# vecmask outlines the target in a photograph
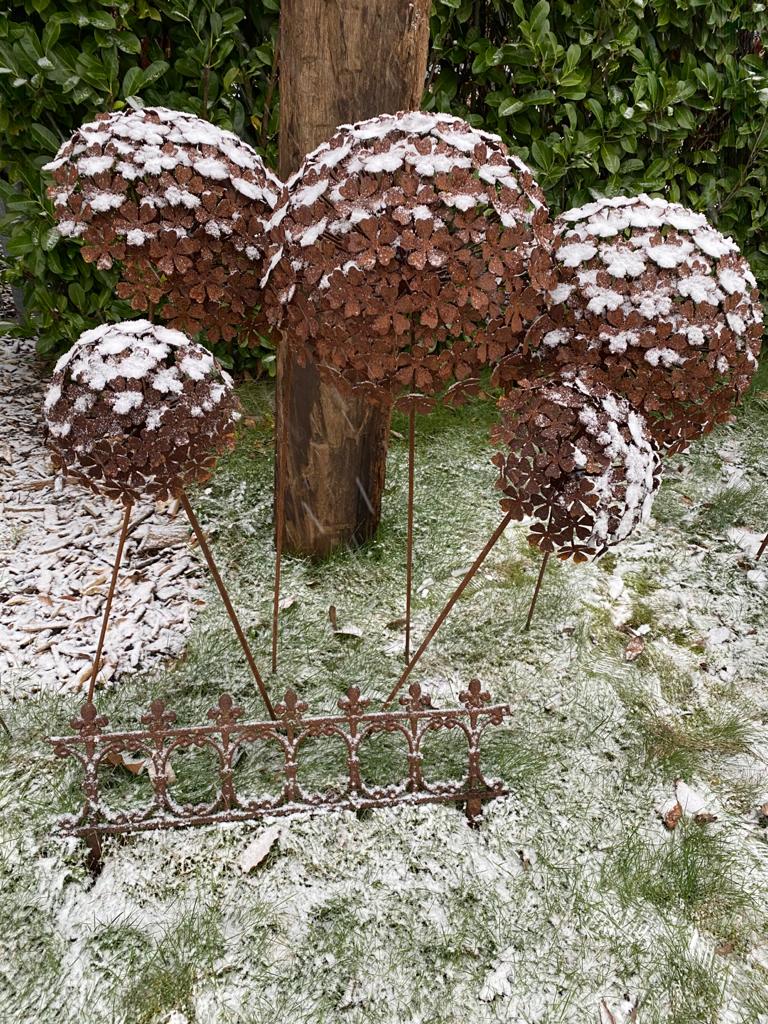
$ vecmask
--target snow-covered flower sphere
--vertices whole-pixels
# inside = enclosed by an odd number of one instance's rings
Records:
[[[270,263],[267,307],[271,319],[283,326],[286,343],[351,384],[389,392],[406,391],[436,394],[452,379],[462,381],[516,349],[526,328],[541,310],[543,288],[554,284],[548,252],[552,229],[542,191],[523,162],[509,154],[500,139],[447,114],[412,112],[381,116],[338,128],[331,140],[313,151],[287,185],[287,195],[272,219],[273,235],[281,245]]]
[[[604,199],[564,213],[556,221],[553,255],[560,282],[549,292],[549,311],[529,331],[524,359],[510,359],[498,374],[504,381],[587,367],[611,389],[627,397],[635,408],[643,412],[654,435],[668,450],[678,451],[728,417],[735,402],[742,396],[756,370],[762,332],[762,313],[754,276],[734,241],[711,227],[704,216],[672,202],[643,196]]]
[[[631,408],[628,402],[598,382],[573,375],[513,390],[499,401],[500,423],[492,431],[492,441],[503,449],[492,458],[500,471],[496,486],[503,492],[502,509],[513,512],[515,518],[534,517],[528,540],[542,550],[579,561],[602,554],[608,547],[627,538],[634,528],[650,515],[653,497],[660,481],[660,455],[642,416]]]
[[[140,320],[102,326],[83,333],[71,350],[58,360],[44,403],[46,437],[54,466],[92,490],[131,503],[143,494],[159,499],[176,496],[189,484],[206,480],[215,466],[217,455],[232,447],[240,407],[229,377],[208,351],[179,331]]]
[[[168,324],[195,335],[203,329],[210,341],[231,340],[239,330],[254,334],[265,245],[265,223],[278,203],[282,186],[253,149],[235,135],[190,114],[158,107],[101,114],[92,122],[82,125],[47,166],[56,183],[50,190],[62,236],[83,239],[82,257],[107,269],[117,260],[122,270],[117,294],[130,300],[134,310],[155,310]]]

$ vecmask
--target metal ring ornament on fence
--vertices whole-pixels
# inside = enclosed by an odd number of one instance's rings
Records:
[[[233,447],[239,406],[230,378],[208,351],[180,332],[141,319],[87,330],[57,364],[44,401],[46,439],[54,466],[93,491],[133,504],[141,494],[160,499],[178,496],[189,484],[209,479],[219,454]]]
[[[158,107],[99,114],[94,121],[82,125],[44,169],[52,172],[55,183],[49,190],[62,236],[83,239],[82,258],[106,269],[119,262],[122,279],[116,291],[140,312],[156,307],[167,324],[195,335],[203,329],[210,342],[229,341],[245,331],[254,340],[266,241],[265,226],[284,188],[251,147],[233,134],[188,113]]]
[[[584,368],[643,413],[655,438],[669,451],[679,451],[729,417],[732,407],[745,392],[757,368],[763,319],[755,278],[734,241],[712,228],[703,215],[664,200],[641,195],[601,200],[567,212],[556,219],[553,255],[560,281],[548,294],[549,310],[529,330],[524,353],[499,368],[497,376],[502,384]]]
[[[514,390],[499,401],[500,422],[492,431],[492,441],[503,449],[492,458],[500,473],[496,485],[502,492],[501,507],[518,519],[530,516],[536,520],[530,528],[529,542],[543,550],[578,562],[603,553],[608,547],[626,539],[638,524],[649,517],[654,495],[660,483],[661,461],[658,449],[642,416],[601,383],[574,376]]]
[[[555,285],[548,251],[552,230],[544,195],[525,163],[509,153],[499,138],[446,114],[411,112],[384,115],[337,129],[331,140],[310,153],[287,185],[287,195],[270,222],[276,247],[265,279],[267,312],[301,360],[312,359],[343,382],[381,394],[413,392],[431,396],[443,392],[451,381],[464,382],[518,348],[526,328],[542,310],[544,288]]]

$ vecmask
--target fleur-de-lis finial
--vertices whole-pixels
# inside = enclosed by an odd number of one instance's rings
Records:
[[[298,722],[302,717],[304,712],[308,709],[308,705],[299,699],[296,693],[293,689],[289,688],[285,694],[284,700],[276,706],[275,711],[278,718],[287,722]]]
[[[361,699],[359,687],[353,685],[349,687],[345,697],[341,697],[338,701],[338,707],[348,718],[359,717],[371,703],[369,699]]]
[[[141,722],[148,727],[150,732],[154,734],[163,732],[167,729],[171,727],[176,720],[176,714],[172,711],[166,709],[165,702],[161,699],[156,699],[151,703],[149,712],[141,716]]]
[[[408,695],[404,695],[399,699],[399,703],[404,706],[407,711],[412,712],[419,711],[432,708],[431,699],[427,693],[422,693],[421,686],[418,682],[412,682],[409,687]]]
[[[466,691],[462,691],[459,695],[459,700],[468,708],[480,708],[491,701],[491,696],[489,692],[482,690],[482,685],[477,678],[471,680]]]
[[[92,702],[88,701],[81,709],[78,715],[70,721],[70,726],[82,736],[93,736],[102,731],[109,721],[107,717],[98,713],[96,707]]]
[[[225,693],[219,696],[217,706],[208,710],[207,717],[213,721],[220,727],[230,726],[243,716],[244,712],[242,707],[235,705],[233,698],[229,694]]]

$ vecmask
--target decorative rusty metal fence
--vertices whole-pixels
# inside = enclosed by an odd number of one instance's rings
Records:
[[[370,701],[361,697],[359,689],[352,686],[338,702],[339,714],[307,717],[308,708],[290,688],[275,709],[275,720],[243,721],[244,711],[227,693],[220,696],[217,705],[208,712],[209,725],[176,726],[176,715],[157,699],[141,719],[142,729],[110,732],[108,719],[86,702],[79,716],[72,721],[73,734],[50,739],[57,756],[76,759],[82,767],[84,802],[79,814],[60,818],[60,831],[84,838],[99,859],[101,835],[251,820],[269,816],[338,809],[360,810],[402,803],[454,803],[462,805],[471,823],[480,819],[484,802],[506,794],[503,783],[485,778],[481,766],[481,741],[488,727],[498,725],[512,713],[508,705],[495,704],[476,678],[460,696],[460,708],[434,708],[419,684],[413,682],[396,711],[369,711]],[[169,782],[173,755],[190,747],[211,750],[217,763],[218,790],[209,802],[184,804],[175,799]],[[127,811],[108,807],[100,782],[99,769],[119,763],[126,754],[138,754],[146,760],[152,795],[144,806]],[[335,737],[341,742],[346,758],[346,778],[344,786],[306,793],[298,778],[303,743],[317,737]],[[402,736],[407,754],[407,777],[382,787],[365,782],[361,771],[360,752],[367,742],[383,733]],[[442,730],[455,730],[466,740],[466,766],[462,779],[430,782],[424,775],[422,745],[425,737]],[[282,785],[277,795],[247,797],[236,786],[235,767],[242,754],[263,754],[270,744],[282,756]]]

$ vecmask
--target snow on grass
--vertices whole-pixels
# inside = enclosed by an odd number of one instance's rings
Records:
[[[485,767],[508,780],[512,795],[491,805],[476,832],[449,806],[289,819],[263,865],[244,875],[238,858],[267,824],[138,836],[108,843],[104,873],[90,886],[79,844],[51,837],[52,816],[78,805],[73,766],[55,762],[42,738],[63,730],[78,705],[74,697],[49,695],[1,708],[14,740],[0,739],[0,1019],[16,1022],[123,1021],[133,1024],[251,1024],[276,1021],[423,1024],[564,1022],[631,1021],[635,1005],[642,1024],[764,1024],[768,992],[768,840],[758,809],[768,798],[768,594],[754,583],[755,562],[730,531],[758,535],[768,524],[755,489],[765,489],[768,418],[764,373],[738,419],[685,455],[670,458],[652,521],[595,565],[551,564],[530,634],[521,631],[539,563],[522,526],[511,527],[441,631],[416,677],[441,701],[452,703],[472,675],[515,709],[511,724],[486,745]],[[373,697],[386,694],[401,665],[403,594],[405,445],[394,435],[381,532],[376,542],[317,564],[288,558],[284,566],[280,675],[268,680],[274,694],[292,684],[313,709],[328,709],[351,682]],[[477,404],[419,421],[417,437],[415,637],[423,633],[500,518],[485,439],[493,412]],[[268,664],[271,572],[271,411],[268,391],[256,386],[243,395],[249,410],[242,443],[195,501],[261,665]],[[101,706],[115,724],[133,722],[154,695],[166,696],[183,721],[201,720],[224,687],[258,715],[258,697],[217,598],[195,619],[182,659],[128,678],[102,696]],[[717,820],[701,825],[687,818],[668,833],[656,809],[675,794],[679,778],[716,810]],[[185,753],[175,759],[176,785],[188,798],[203,798],[208,783],[204,758]],[[338,757],[321,743],[311,753],[305,778],[319,786],[339,771]],[[131,800],[146,781],[114,768],[107,777],[114,805]],[[383,743],[366,766],[372,777],[392,778],[403,752]],[[270,777],[270,765],[250,758],[241,768],[259,785]],[[456,767],[450,746],[432,753],[434,771]],[[327,613],[332,604],[340,627],[357,626],[362,637],[334,635]],[[634,638],[642,650],[627,661],[627,644]]]

